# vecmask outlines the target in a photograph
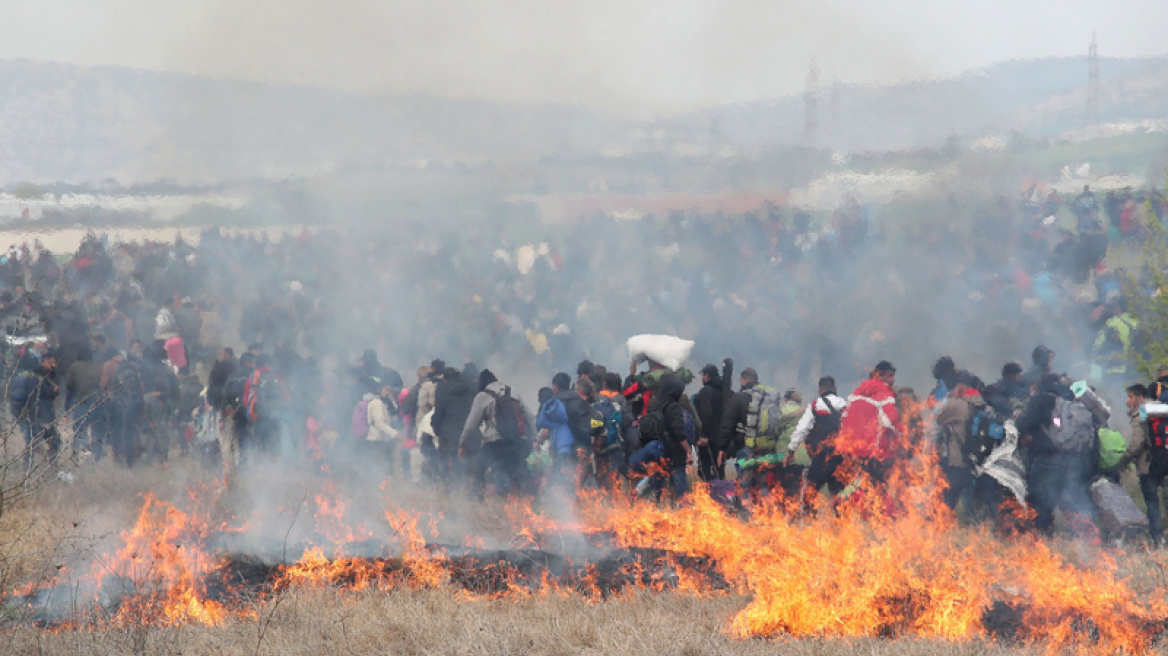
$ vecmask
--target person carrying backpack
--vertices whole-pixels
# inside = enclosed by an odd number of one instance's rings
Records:
[[[1068,516],[1073,527],[1080,527],[1085,519],[1097,527],[1095,509],[1089,495],[1089,485],[1096,468],[1096,418],[1084,402],[1076,398],[1070,387],[1063,383],[1058,374],[1045,374],[1040,377],[1036,391],[1016,424],[1019,433],[1029,439],[1030,462],[1027,474],[1027,486],[1035,512],[1035,528],[1046,535],[1052,533],[1054,522],[1053,512],[1057,506]]]
[[[839,430],[842,413],[847,407],[847,401],[836,394],[836,383],[832,376],[823,376],[818,383],[819,397],[807,406],[792,435],[784,461],[784,467],[795,463],[797,450],[803,445],[809,458],[809,462],[804,472],[807,494],[816,494],[825,484],[833,496],[844,490],[844,484],[834,476],[843,459],[833,449],[832,442]]]
[[[671,375],[677,377],[685,386],[693,379],[693,373],[683,367],[676,370],[670,369],[651,359],[646,359],[649,369],[645,372],[638,374],[636,360],[630,366],[630,381],[622,393],[635,409],[639,408],[642,416],[649,411],[652,401],[652,396],[656,391],[664,377]]]
[[[35,455],[41,444],[47,444],[49,449],[47,462],[54,462],[60,447],[60,438],[55,427],[56,414],[53,406],[59,390],[58,385],[53,380],[57,364],[53,354],[45,354],[39,362],[31,356],[22,357],[18,371],[9,384],[10,409],[25,438],[24,461],[25,471],[30,473],[35,465]]]
[[[623,448],[618,452],[611,452],[610,465],[623,475],[627,475],[627,464],[629,456],[637,449],[638,445],[637,427],[634,423],[633,411],[631,405],[622,393],[623,383],[621,376],[615,372],[607,372],[604,377],[603,388],[598,392],[599,398],[598,403],[609,403],[620,416],[621,424],[619,438]]]
[[[244,394],[247,382],[255,368],[255,356],[249,352],[244,352],[239,357],[236,368],[223,384],[223,388],[220,396],[222,400],[223,428],[220,434],[220,447],[225,473],[230,474],[240,463],[242,450],[249,447],[250,424],[244,405]]]
[[[739,379],[740,391],[731,396],[724,409],[719,434],[718,443],[720,450],[717,464],[720,468],[726,461],[736,457],[750,457],[742,452],[746,447],[746,426],[750,405],[754,397],[751,391],[758,383],[758,375],[754,369],[748,367],[741,372]]]
[[[664,483],[663,476],[652,474],[649,470],[650,463],[657,463],[669,473],[669,479],[676,499],[681,499],[689,490],[686,467],[694,461],[687,435],[685,411],[679,402],[686,386],[677,376],[668,375],[661,379],[648,411],[639,422],[640,440],[643,446],[630,460],[630,469],[639,473],[650,473],[648,489],[657,494]]]
[[[768,488],[776,484],[775,469],[783,464],[783,459],[777,455],[785,427],[794,427],[798,410],[797,403],[793,414],[788,407],[788,416],[784,417],[781,394],[774,388],[759,385],[755,369],[748,368],[743,370],[740,380],[742,391],[732,397],[723,416],[723,427],[720,441],[726,444],[734,443],[739,487],[742,491]]]
[[[935,437],[942,471],[949,485],[943,495],[943,502],[953,511],[968,489],[972,493],[976,479],[974,468],[978,463],[975,458],[980,451],[975,432],[981,432],[981,423],[987,423],[987,412],[992,412],[978,391],[964,379],[959,379],[938,408],[935,421],[936,432]]]
[[[549,450],[555,474],[551,482],[562,486],[573,480],[572,470],[574,466],[574,448],[575,438],[569,422],[568,412],[562,400],[556,396],[556,384],[553,378],[553,387],[540,389],[540,398],[541,404],[536,424],[541,444],[545,440],[549,445]]]
[[[1168,417],[1145,418],[1140,410],[1145,403],[1158,400],[1148,388],[1140,383],[1127,388],[1127,406],[1132,429],[1126,452],[1117,466],[1117,471],[1122,472],[1134,462],[1137,470],[1141,493],[1145,501],[1149,532],[1154,543],[1158,545],[1163,542],[1163,520],[1161,514],[1160,491],[1168,477]]]
[[[271,356],[265,352],[256,357],[256,368],[249,376],[244,391],[244,406],[251,429],[250,439],[254,442],[254,450],[270,452],[281,445],[283,414],[290,396],[282,378],[271,367]]]
[[[869,378],[858,385],[848,400],[848,407],[841,417],[840,430],[834,442],[835,450],[847,460],[855,461],[875,483],[883,483],[899,449],[900,424],[894,388],[896,373],[895,367],[889,361],[880,361],[874,368]]]
[[[465,443],[474,437],[475,428],[482,432],[482,445],[471,465],[471,480],[476,495],[480,500],[484,497],[488,471],[493,481],[497,495],[505,496],[518,491],[526,491],[528,487],[524,464],[530,452],[534,424],[530,414],[520,398],[514,394],[511,388],[501,383],[489,369],[483,369],[478,376],[479,391],[475,396],[461,434],[460,454],[466,458]]]

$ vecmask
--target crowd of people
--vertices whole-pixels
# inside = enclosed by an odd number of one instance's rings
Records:
[[[1040,528],[1049,528],[1053,506],[1082,507],[1083,486],[1065,484],[1068,459],[1046,450],[1043,435],[1066,378],[1009,365],[991,387],[945,358],[933,367],[935,414],[900,424],[915,393],[894,387],[895,369],[885,360],[869,371],[861,363],[887,358],[927,372],[924,353],[949,351],[960,361],[1009,361],[1024,339],[1055,345],[1066,355],[1071,380],[1089,380],[1112,393],[1130,382],[1137,329],[1125,306],[1123,274],[1104,265],[1110,250],[1163,218],[1166,202],[1155,189],[1117,206],[1110,193],[1099,209],[1089,188],[1072,200],[1030,188],[1017,203],[1003,201],[968,224],[937,219],[899,227],[854,201],[825,216],[770,206],[744,217],[680,215],[632,222],[599,217],[560,229],[556,239],[522,243],[504,221],[450,231],[409,222],[351,237],[325,230],[270,241],[265,235],[203,231],[197,243],[123,242],[90,234],[72,256],[58,257],[36,242],[13,247],[0,261],[0,325],[4,326],[9,413],[33,446],[24,452],[26,467],[56,459],[66,436],[73,451],[100,462],[108,453],[124,467],[163,462],[179,453],[234,471],[253,460],[318,461],[353,453],[396,478],[505,494],[631,481],[640,494],[685,496],[690,464],[703,480],[739,479],[730,495],[746,503],[770,489],[847,495],[858,476],[881,481],[908,436],[936,430],[951,505],[974,509],[1015,489],[988,483],[976,460],[994,447],[984,428],[968,425],[989,406],[999,427],[1009,418],[1022,438],[1018,449]],[[700,369],[700,391],[686,395],[694,375],[650,361],[648,371],[616,372],[592,363],[625,361],[624,338],[645,332],[679,334],[697,341],[696,361],[722,361]],[[430,363],[405,376],[380,361],[418,364],[422,353]],[[750,362],[731,391],[732,360]],[[1106,421],[1101,400],[1092,415],[1096,433]],[[559,371],[528,405],[541,376]],[[759,382],[791,380],[781,393]],[[816,390],[806,405],[798,388]],[[456,367],[432,356],[456,358]]]

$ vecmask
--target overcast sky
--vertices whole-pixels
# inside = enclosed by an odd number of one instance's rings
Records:
[[[811,0],[807,1],[619,0],[329,0],[0,0],[0,57],[125,66],[275,82],[327,86],[363,93],[425,92],[454,98],[582,104],[639,119],[702,107],[801,92],[811,56],[816,56],[824,82],[875,84],[948,75],[1010,59],[1085,54],[1092,30],[1096,30],[1101,56],[1147,56],[1168,53],[1168,0],[1065,0],[1061,2],[1013,0]]]

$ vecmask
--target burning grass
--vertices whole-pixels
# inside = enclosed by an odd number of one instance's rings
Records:
[[[925,462],[893,478],[894,495],[857,495],[843,505],[802,516],[780,503],[757,507],[745,521],[700,493],[682,508],[659,507],[608,494],[585,497],[573,508],[492,501],[480,506],[421,488],[389,489],[365,497],[339,488],[346,476],[318,472],[271,496],[274,507],[246,507],[256,491],[220,485],[177,469],[152,492],[139,497],[131,527],[58,558],[63,566],[22,569],[46,573],[10,593],[8,635],[16,646],[37,643],[48,653],[116,653],[121,635],[137,653],[253,653],[258,646],[271,653],[446,653],[473,648],[492,653],[662,652],[667,653],[772,653],[778,640],[786,653],[984,653],[988,647],[1142,653],[1156,645],[1168,614],[1163,558],[1159,552],[1125,553],[1099,545],[996,536],[987,529],[959,528],[939,505]],[[77,487],[55,490],[37,521],[68,521],[69,512],[91,517],[81,531],[127,516],[122,508],[89,506],[82,496],[97,480],[79,480]],[[85,473],[90,479],[129,477],[109,467]]]

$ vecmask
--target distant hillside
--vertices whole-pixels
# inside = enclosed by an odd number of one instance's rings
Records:
[[[0,185],[8,190],[20,182],[98,184],[109,178],[122,183],[234,184],[308,177],[355,178],[438,169],[454,176],[474,171],[480,186],[495,180],[512,180],[516,169],[530,173],[540,161],[563,170],[568,162],[585,162],[593,178],[616,177],[648,156],[688,160],[755,153],[800,143],[840,151],[889,150],[940,145],[952,135],[972,137],[1021,130],[1032,136],[1056,134],[1081,127],[1087,78],[1085,57],[1004,63],[956,78],[877,88],[825,87],[819,98],[819,126],[813,139],[805,140],[802,96],[720,107],[642,125],[585,109],[552,105],[516,106],[418,96],[372,98],[308,87],[281,86],[107,67],[92,68],[25,61],[0,61]],[[1110,122],[1168,118],[1168,56],[1152,60],[1102,60],[1101,120]],[[520,187],[538,193],[550,183],[535,176]]]
[[[1021,130],[1032,136],[1045,136],[1082,126],[1086,102],[1088,60],[1084,57],[1007,62],[951,79],[931,80],[886,87],[826,86],[818,94],[818,128],[809,144],[843,151],[890,150],[939,145],[952,135],[962,136]],[[701,145],[727,144],[746,149],[804,141],[804,99],[800,96],[714,108],[661,123],[661,128]],[[1168,57],[1136,60],[1101,59],[1101,121],[1168,117]]]
[[[0,186],[24,180],[86,182],[114,178],[123,183],[168,179],[207,183],[301,176],[351,168],[398,166],[418,167],[430,162],[481,162],[493,159],[533,159],[543,156],[579,156],[596,150],[586,144],[604,142],[604,133],[615,135],[625,128],[619,121],[582,109],[552,105],[518,107],[416,96],[369,98],[318,88],[269,85],[109,67],[85,68],[62,64],[0,60],[0,176]]]

